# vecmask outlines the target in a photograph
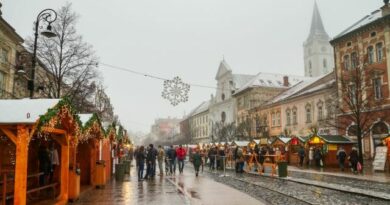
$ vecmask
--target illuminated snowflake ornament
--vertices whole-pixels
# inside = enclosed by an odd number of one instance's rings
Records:
[[[169,100],[172,105],[175,106],[182,102],[187,102],[188,100],[188,94],[190,89],[190,85],[183,82],[180,78],[176,76],[171,80],[165,80],[164,83],[164,89],[162,93],[162,97],[165,99]]]

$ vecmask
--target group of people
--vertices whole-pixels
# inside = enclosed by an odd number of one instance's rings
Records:
[[[186,151],[181,145],[176,149],[172,146],[166,149],[165,149],[160,145],[157,150],[152,143],[146,149],[142,146],[136,148],[133,153],[136,163],[139,181],[142,181],[144,179],[149,179],[153,178],[156,174],[156,160],[159,167],[159,173],[161,176],[164,175],[163,165],[165,161],[165,175],[171,175],[176,173],[176,162],[177,162],[180,173],[183,173],[184,167],[184,162],[186,155]],[[146,162],[146,173],[144,176],[145,164]]]

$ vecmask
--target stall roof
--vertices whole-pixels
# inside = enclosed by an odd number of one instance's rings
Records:
[[[278,140],[282,141],[285,145],[286,144],[292,139],[289,137],[281,136],[277,136],[279,137],[275,137],[277,138],[270,143],[272,144]]]
[[[39,118],[43,115],[47,113],[48,109],[53,108],[61,99],[8,99],[6,100],[0,100],[0,124],[32,124],[36,123]]]
[[[319,137],[325,141],[325,142],[335,144],[352,144],[356,143],[341,135],[319,135]]]
[[[307,136],[297,136],[297,137],[301,142],[305,142],[311,137]]]
[[[233,141],[232,144],[234,143],[236,145],[241,147],[244,146],[248,146],[249,142],[250,141]]]

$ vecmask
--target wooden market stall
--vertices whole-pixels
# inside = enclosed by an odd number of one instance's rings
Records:
[[[289,142],[288,145],[288,160],[289,164],[294,165],[298,165],[299,163],[299,159],[298,152],[301,147],[305,149],[307,140],[311,137],[309,136],[293,136]]]
[[[279,136],[274,139],[275,140],[271,143],[271,147],[273,147],[277,156],[276,162],[281,160],[284,161],[284,160],[288,161],[288,146],[291,139],[290,137],[280,136]]]
[[[313,135],[308,139],[307,144],[308,144],[307,148],[312,147],[313,147],[314,150],[318,148],[321,152],[322,154],[323,166],[328,167],[337,167],[338,163],[336,155],[339,148],[340,147],[342,146],[345,150],[347,154],[351,152],[352,148],[356,143],[343,136],[339,135]],[[347,159],[346,162],[347,164]]]
[[[40,193],[44,190],[49,189],[59,203],[66,203],[68,199],[69,156],[69,146],[77,137],[80,133],[80,123],[68,101],[65,99],[61,100],[57,99],[21,99],[19,100],[0,100],[0,136],[8,138],[8,143],[11,142],[14,146],[9,147],[10,152],[6,153],[1,158],[6,160],[1,160],[2,167],[7,167],[7,170],[0,170],[1,174],[6,178],[1,185],[3,195],[2,196],[3,204],[7,199],[13,200],[13,204],[24,204],[28,203],[27,194],[37,196],[41,199]],[[56,148],[59,163],[58,167],[53,167],[56,171],[52,174],[49,164],[50,157]]]

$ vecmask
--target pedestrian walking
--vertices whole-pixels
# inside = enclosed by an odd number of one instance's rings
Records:
[[[308,164],[310,167],[313,163],[314,157],[314,152],[313,147],[311,147],[309,148],[309,152],[308,156],[309,154],[308,158],[309,156]]]
[[[316,163],[317,168],[318,167],[322,167],[322,154],[320,148],[316,147],[318,148],[315,148],[314,153],[314,159]]]
[[[298,152],[299,158],[300,162],[299,160],[299,164],[302,168],[303,166],[304,159],[305,157],[305,151],[303,147],[301,146]]]
[[[193,164],[195,170],[195,174],[197,178],[198,177],[199,169],[202,164],[203,164],[201,156],[198,149],[197,150],[196,148],[195,153],[192,154],[192,160],[191,160]]]
[[[357,174],[357,170],[358,158],[358,153],[356,147],[353,147],[351,152],[349,156],[349,160],[351,164],[351,166],[353,173]]]
[[[136,156],[135,154],[138,176],[138,180],[141,181],[143,180],[143,176],[145,161],[146,158],[144,146],[142,146],[136,149],[138,150],[135,152]]]
[[[345,160],[347,155],[343,147],[341,147],[343,146],[339,147],[339,149],[336,154],[336,157],[339,162],[339,166],[342,172],[343,170],[344,172]]]
[[[146,179],[151,178],[155,176],[156,160],[157,155],[157,151],[154,147],[153,144],[150,144],[149,147],[146,158],[147,162],[147,173],[145,177]]]
[[[176,171],[176,152],[173,146],[174,145],[171,145],[167,152],[167,155],[169,164],[169,168],[170,174],[174,174]]]
[[[241,147],[238,147],[237,153],[238,169],[238,173],[243,173],[244,163],[245,161],[243,151]]]
[[[184,162],[186,155],[186,150],[181,146],[183,145],[179,145],[179,147],[176,151],[177,161],[178,159],[179,172],[182,173],[183,173],[184,166]]]
[[[210,163],[209,166],[210,170],[214,170],[215,166],[216,160],[217,151],[215,146],[212,146],[208,154],[209,159]]]
[[[163,165],[165,153],[164,150],[160,144],[158,147],[158,154],[157,158],[159,167],[160,175],[161,176],[163,176],[164,171],[163,170]]]

